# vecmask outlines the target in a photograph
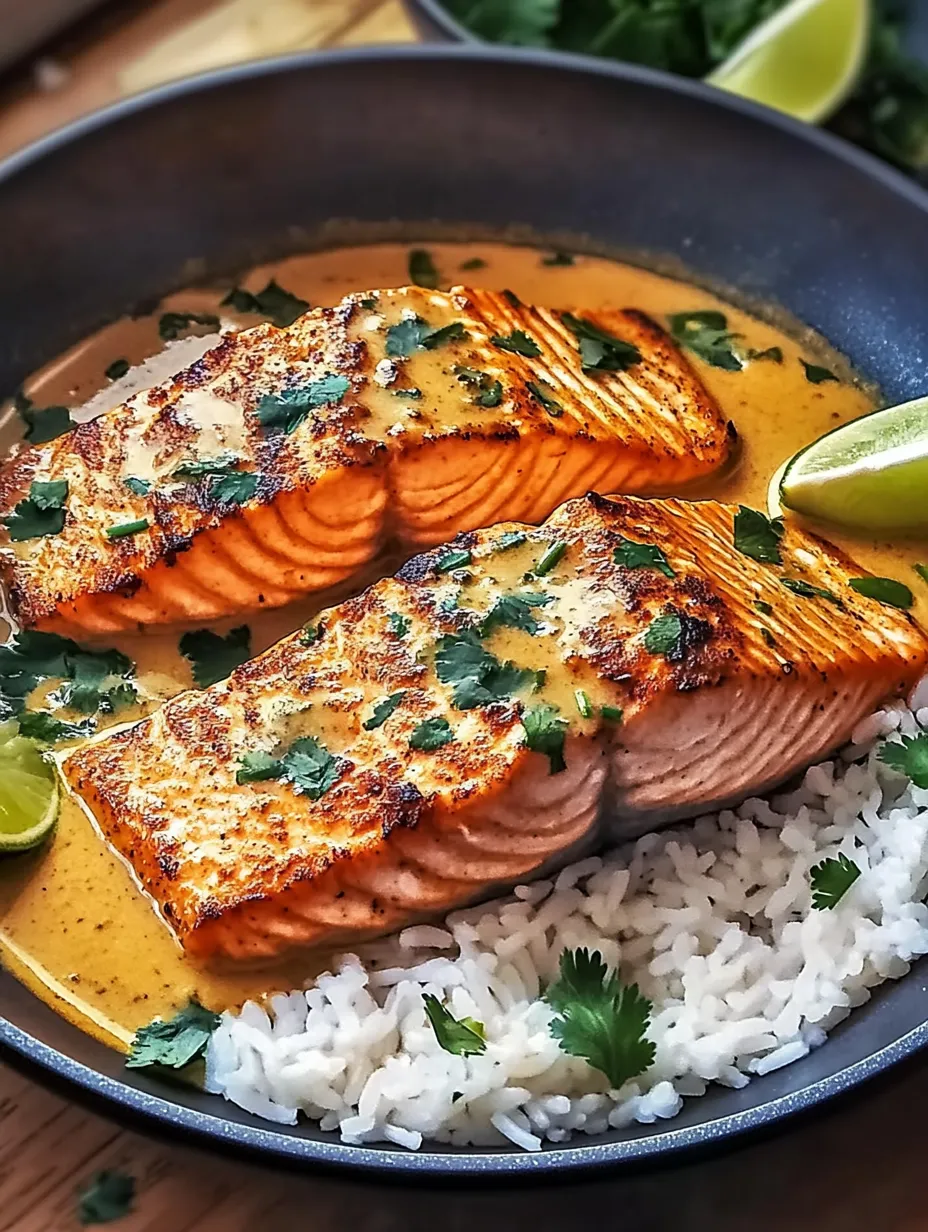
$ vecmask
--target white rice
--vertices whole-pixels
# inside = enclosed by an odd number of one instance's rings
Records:
[[[928,952],[928,908],[923,904],[928,870],[928,794],[877,760],[878,747],[887,733],[916,734],[928,716],[928,685],[923,681],[910,697],[919,715],[898,701],[859,723],[851,744],[837,759],[809,768],[799,789],[768,801],[757,799],[574,865],[552,880],[516,889],[514,897],[451,915],[443,927],[419,926],[343,959],[304,990],[270,997],[269,1012],[254,1003],[223,1015],[207,1055],[207,1087],[260,1117],[290,1125],[302,1114],[351,1143],[387,1141],[416,1150],[425,1139],[457,1145],[499,1146],[508,1142],[531,1152],[571,1136],[675,1116],[686,1097],[701,1095],[712,1082],[735,1088],[805,1056],[881,982],[906,974],[913,959]],[[582,946],[596,949],[654,1003],[649,1035],[657,1047],[654,1065],[618,1091],[584,1061],[564,1054],[548,1027],[554,1014],[538,994],[556,974],[561,950]],[[459,1057],[441,1049],[422,1007],[425,992],[439,997],[456,1017],[473,1017],[485,1025],[488,1046],[482,1055]],[[862,874],[834,910],[811,909],[809,867],[841,851],[854,859]]]

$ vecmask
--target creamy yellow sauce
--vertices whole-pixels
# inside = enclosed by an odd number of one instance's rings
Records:
[[[202,970],[187,960],[122,862],[105,844],[82,809],[68,799],[52,840],[36,853],[0,861],[0,961],[20,979],[63,1014],[100,1038],[124,1047],[137,1027],[158,1015],[169,1016],[192,995],[216,1010],[279,988],[296,987],[325,966],[325,956],[302,956],[272,970],[217,973]],[[573,265],[545,265],[537,250],[504,245],[436,243],[428,246],[445,286],[461,283],[515,291],[524,301],[557,307],[638,308],[660,320],[674,312],[720,307],[748,349],[782,348],[783,362],[758,361],[735,373],[710,367],[690,355],[702,378],[739,431],[741,446],[734,468],[703,485],[697,494],[766,508],[770,478],[783,461],[824,432],[873,408],[872,395],[820,341],[767,324],[688,284],[604,259],[577,257]],[[263,319],[216,307],[225,291],[195,290],[168,297],[153,316],[116,322],[54,362],[26,386],[37,406],[61,403],[78,407],[108,384],[103,371],[121,357],[134,366],[159,351],[158,318],[164,310],[217,313],[246,327]],[[256,292],[273,276],[286,289],[315,305],[332,305],[348,292],[406,284],[408,246],[393,243],[309,254],[253,271],[241,284]],[[177,652],[177,632],[146,631],[109,639],[135,662],[147,709],[192,684],[190,666]],[[825,532],[871,571],[903,580],[916,594],[915,616],[928,626],[928,587],[913,573],[912,562],[928,560],[928,544],[919,542],[892,545]],[[247,620],[255,654],[308,620],[320,608],[319,596],[287,608],[215,624],[220,633]],[[814,385],[807,380],[799,356],[830,367],[842,380]],[[22,429],[11,416],[0,429],[0,449],[8,449]],[[213,414],[217,448],[232,446],[222,414]],[[478,256],[486,265],[464,272],[461,265]],[[341,596],[327,595],[324,606]],[[147,459],[137,459],[141,474]]]

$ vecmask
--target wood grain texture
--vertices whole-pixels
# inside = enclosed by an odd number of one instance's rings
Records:
[[[122,1168],[137,1178],[136,1211],[112,1227],[122,1232],[264,1232],[272,1227],[327,1232],[508,1232],[531,1226],[535,1232],[583,1227],[651,1232],[927,1232],[924,1177],[928,1138],[923,1109],[928,1105],[928,1067],[915,1063],[891,1081],[773,1138],[730,1154],[667,1171],[571,1188],[518,1193],[466,1191],[452,1196],[269,1172],[250,1164],[206,1156],[186,1146],[165,1145],[116,1128],[0,1066],[0,1232],[74,1232],[76,1191],[97,1169]],[[70,75],[60,90],[37,91],[28,68],[0,91],[0,155],[85,112],[182,71],[195,71],[234,59],[308,46],[406,40],[414,36],[397,0],[161,0],[145,3],[129,1],[85,24],[51,52]]]

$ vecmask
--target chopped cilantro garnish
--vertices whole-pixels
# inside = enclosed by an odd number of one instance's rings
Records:
[[[839,597],[827,590],[813,585],[802,579],[781,576],[780,580],[783,586],[798,595],[809,598],[816,597],[825,599],[839,606],[843,606],[842,602]]]
[[[256,412],[259,422],[267,429],[278,429],[287,434],[292,434],[314,410],[323,406],[337,404],[349,390],[350,383],[347,377],[328,372],[321,378],[287,389],[276,395],[268,395],[262,398]]]
[[[566,252],[560,251],[556,251],[551,254],[542,258],[541,265],[549,267],[568,266],[572,266],[576,263],[574,256]]]
[[[300,635],[300,639],[301,643],[308,646],[314,644],[319,641],[322,636],[324,630],[322,624],[317,624],[309,623],[304,625]]]
[[[769,615],[773,613],[773,606],[769,602],[762,600],[755,600],[753,604],[754,608],[759,612],[765,615]]]
[[[425,249],[413,249],[409,251],[408,262],[408,270],[410,282],[421,287],[429,289],[437,289],[440,285],[440,276],[429,251]]]
[[[179,1070],[204,1053],[212,1034],[219,1022],[219,1016],[193,999],[170,1020],[156,1020],[138,1030],[133,1040],[126,1065],[129,1069],[158,1065]]]
[[[150,490],[152,486],[151,482],[147,480],[131,476],[126,478],[124,482],[126,487],[135,494],[142,496],[147,494]]]
[[[106,528],[105,533],[108,538],[112,540],[128,537],[144,531],[148,529],[150,525],[149,519],[143,518],[119,524]]]
[[[220,329],[220,321],[217,315],[206,313],[184,312],[169,311],[161,314],[158,324],[159,337],[165,342],[176,340],[180,334],[188,329],[193,325],[199,325],[215,330]]]
[[[533,570],[535,577],[542,577],[548,575],[561,561],[567,550],[567,543],[563,541],[556,541],[545,551]]]
[[[471,563],[472,559],[471,551],[464,549],[452,550],[442,555],[436,562],[436,568],[438,572],[443,573],[449,572],[467,565]]]
[[[502,383],[485,372],[464,366],[456,366],[453,370],[458,380],[471,388],[474,392],[473,400],[474,404],[487,408],[492,408],[498,406],[502,399],[503,393]]]
[[[464,261],[459,265],[459,269],[465,271],[486,268],[487,262],[482,258],[478,257],[474,257]]]
[[[259,477],[256,473],[239,471],[231,473],[217,479],[210,485],[209,492],[210,497],[219,505],[241,506],[254,498],[258,487]]]
[[[376,703],[370,717],[362,723],[364,730],[371,731],[380,727],[388,720],[401,703],[405,695],[405,691],[400,691],[387,697]]]
[[[104,375],[111,381],[117,381],[127,374],[130,366],[128,360],[124,358],[119,358],[110,363],[105,370]]]
[[[607,721],[613,723],[622,723],[624,712],[622,708],[606,705],[601,708],[601,715]]]
[[[646,1037],[652,1006],[635,985],[624,986],[616,973],[609,971],[599,952],[580,949],[561,953],[558,979],[544,992],[545,1000],[558,1012],[550,1027],[565,1053],[586,1059],[594,1067],[606,1075],[614,1089],[619,1089],[628,1081],[646,1071],[654,1062],[656,1045]]]
[[[761,627],[760,632],[763,639],[768,646],[773,647],[777,644],[770,630],[765,627]]]
[[[492,344],[505,351],[528,357],[539,357],[542,352],[536,341],[522,330],[516,329],[508,335],[493,335],[490,340]]]
[[[405,616],[396,612],[390,612],[387,618],[390,630],[397,638],[403,638],[408,634],[410,626],[410,620]]]
[[[623,371],[641,360],[641,354],[637,346],[617,337],[588,320],[569,313],[562,313],[561,320],[574,334],[578,341],[582,367],[584,371]]]
[[[711,627],[708,622],[688,615],[682,612],[668,612],[654,619],[645,633],[644,646],[650,653],[663,655],[669,662],[678,662],[686,659],[690,651],[705,643],[711,635]]]
[[[241,785],[246,783],[266,781],[280,778],[283,772],[283,766],[280,759],[265,751],[258,751],[244,754],[239,762],[239,767],[236,773],[236,782]]]
[[[295,740],[281,758],[283,781],[290,783],[298,794],[306,795],[314,801],[320,799],[338,780],[346,767],[346,761],[330,754],[320,742],[311,736]]]
[[[261,292],[253,293],[235,286],[221,302],[221,306],[230,306],[238,313],[254,313],[268,317],[274,325],[283,328],[289,325],[310,308],[309,303],[280,287],[272,278]]]
[[[48,442],[71,430],[75,425],[71,418],[69,408],[62,405],[53,405],[43,408],[37,408],[29,397],[20,390],[15,396],[14,402],[16,410],[26,425],[25,439],[31,444],[35,445]]]
[[[28,497],[17,503],[11,514],[2,519],[8,530],[10,539],[17,542],[56,535],[63,529],[67,515],[64,504],[68,494],[68,481],[35,481],[31,483]]]
[[[857,864],[841,852],[836,859],[827,858],[810,868],[810,880],[812,891],[812,908],[818,910],[833,909],[861,875],[861,871]]]
[[[93,732],[95,725],[91,718],[78,723],[64,721],[44,711],[25,711],[19,717],[19,731],[22,736],[43,743],[56,743],[62,740],[85,738]]]
[[[407,358],[419,350],[432,350],[448,341],[464,339],[468,336],[462,322],[453,322],[443,327],[435,329],[421,317],[417,316],[401,321],[387,329],[385,349],[389,358]]]
[[[548,393],[545,387],[547,382],[526,381],[526,387],[533,396],[553,418],[559,418],[563,413],[563,406]]]
[[[250,628],[246,625],[235,627],[223,637],[208,629],[202,629],[186,633],[179,639],[179,652],[191,662],[194,681],[199,688],[205,688],[229,676],[232,671],[250,658]]]
[[[133,1211],[136,1183],[132,1176],[115,1169],[107,1169],[96,1172],[85,1186],[78,1191],[77,1210],[77,1220],[81,1226],[102,1225],[120,1220]]]
[[[553,596],[541,593],[525,592],[518,594],[502,595],[495,602],[484,618],[481,627],[481,634],[485,636],[497,627],[510,627],[532,634],[537,632],[539,624],[533,612],[534,608],[543,607],[553,601]]]
[[[583,689],[577,689],[574,693],[575,702],[579,713],[583,718],[591,718],[594,712],[592,704],[588,694]]]
[[[762,350],[750,349],[746,352],[746,358],[751,361],[768,361],[782,364],[783,360],[783,354],[782,349],[778,346],[772,346]]]
[[[113,704],[117,678],[125,679],[135,670],[133,662],[116,649],[88,650],[71,640],[51,633],[24,631],[13,637],[8,644],[0,647],[0,717],[5,718],[21,712],[30,693],[43,680],[59,678],[64,682],[60,690],[62,703],[89,714]]]
[[[907,776],[916,787],[923,789],[928,788],[928,735],[922,734],[914,737],[903,736],[898,740],[888,741],[883,744],[878,755],[881,762]]]
[[[470,628],[460,632],[442,636],[436,644],[435,667],[439,680],[443,683],[452,685],[452,696],[454,708],[462,710],[471,709],[508,698],[536,680],[536,673],[529,669],[521,669],[511,662],[503,662],[483,647],[477,633]]]
[[[557,707],[544,704],[527,709],[522,716],[522,723],[525,733],[524,747],[548,757],[550,765],[550,774],[554,775],[565,770],[564,748],[568,724],[559,714]]]
[[[741,357],[735,347],[735,335],[728,331],[727,317],[715,309],[672,314],[668,318],[671,333],[675,341],[714,367],[730,371],[740,371],[744,365]]]
[[[448,722],[444,717],[439,716],[425,720],[418,724],[409,737],[409,747],[415,750],[429,752],[434,751],[454,741],[454,734]]]
[[[492,547],[493,551],[505,552],[510,550],[525,543],[527,539],[525,532],[507,531],[500,535],[498,539],[493,542]]]
[[[657,570],[671,579],[676,575],[663,551],[655,545],[636,542],[620,537],[620,544],[614,549],[613,558],[615,563],[627,569],[647,568]]]
[[[858,593],[884,604],[905,610],[911,608],[914,602],[914,597],[908,586],[894,579],[878,577],[865,577],[849,579],[849,586]]]
[[[470,1018],[455,1019],[433,994],[424,994],[423,1001],[426,1014],[441,1048],[448,1052],[458,1056],[479,1055],[486,1050],[485,1030],[482,1024]]]
[[[928,583],[928,565],[916,563],[912,567],[922,580]]]
[[[818,365],[812,364],[801,358],[800,361],[803,367],[807,381],[813,384],[819,384],[827,382],[837,382],[838,378],[832,371],[824,367]]]
[[[734,518],[734,547],[741,553],[761,563],[781,564],[782,560],[779,546],[784,532],[783,518],[768,519],[763,513],[744,506],[740,506]]]

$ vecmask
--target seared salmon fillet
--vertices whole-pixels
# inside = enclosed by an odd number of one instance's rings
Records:
[[[509,524],[459,536],[448,546],[412,558],[399,573],[325,614],[316,627],[295,633],[205,692],[183,694],[132,728],[82,747],[64,762],[65,774],[191,955],[264,960],[293,945],[362,938],[463,903],[577,853],[611,829],[623,836],[767,788],[846,740],[856,722],[884,696],[906,690],[928,664],[928,641],[905,614],[853,591],[854,564],[800,529],[768,527],[778,563],[762,563],[735,547],[735,506],[589,497],[565,504],[539,528]]]
[[[384,545],[429,547],[465,530],[510,519],[538,523],[564,500],[591,489],[636,493],[669,492],[720,467],[729,456],[734,433],[679,351],[659,327],[635,310],[577,315],[524,306],[512,295],[458,288],[446,293],[408,288],[347,296],[337,308],[311,311],[283,330],[267,324],[232,334],[178,376],[47,444],[23,449],[0,473],[0,567],[20,624],[75,636],[102,635],[139,625],[201,621],[291,601],[341,583],[361,569]]]

